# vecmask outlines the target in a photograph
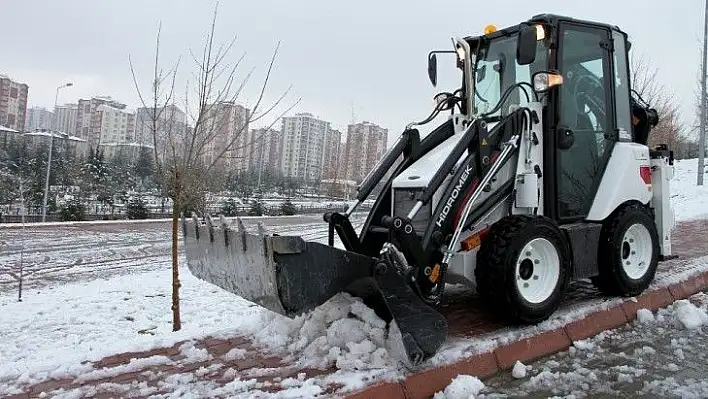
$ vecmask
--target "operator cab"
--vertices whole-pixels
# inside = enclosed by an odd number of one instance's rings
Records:
[[[615,26],[549,14],[536,15],[525,23],[498,30],[489,24],[484,35],[455,40],[458,68],[462,69],[462,88],[455,93],[461,92],[460,111],[470,119],[482,117],[493,123],[513,112],[514,105],[524,106],[530,101],[538,101],[543,105],[544,165],[544,206],[546,215],[563,224],[586,219],[615,143],[623,141],[634,141],[646,145],[650,126],[657,125],[656,111],[640,104],[630,96],[628,53],[630,45],[624,32]],[[429,78],[436,85],[436,51],[429,55]],[[506,92],[507,97],[493,110]]]

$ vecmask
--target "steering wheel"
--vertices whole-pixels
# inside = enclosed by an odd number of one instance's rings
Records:
[[[571,87],[571,94],[574,99],[573,103],[577,114],[587,115],[593,112],[595,115],[604,114],[603,106],[604,100],[604,88],[595,76],[589,76],[582,72],[581,66],[577,66],[568,73],[568,82]],[[585,112],[585,106],[589,108]]]

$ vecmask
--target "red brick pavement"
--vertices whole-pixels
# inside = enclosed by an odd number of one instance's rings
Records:
[[[252,387],[265,392],[281,391],[283,380],[293,384],[294,379],[302,381],[334,371],[300,368],[286,364],[280,357],[271,355],[257,348],[245,337],[234,337],[229,339],[208,338],[194,342],[186,340],[169,347],[140,352],[122,353],[106,357],[91,364],[95,372],[76,378],[51,379],[41,383],[24,387],[23,393],[10,396],[10,398],[29,398],[42,397],[43,392],[50,395],[69,392],[80,389],[85,396],[100,398],[113,397],[131,392],[131,397],[168,394],[181,387],[169,384],[169,378],[183,373],[189,375],[186,381],[193,386],[213,383],[212,387],[223,386],[237,378],[244,381],[253,380]],[[181,348],[184,344],[190,351],[201,350],[198,354],[201,359],[190,359]],[[323,393],[331,392],[340,386],[334,385],[322,389]],[[225,356],[233,349],[235,356]],[[142,361],[142,367],[137,364]]]
[[[14,396],[18,398],[38,397],[42,392],[66,392],[79,387],[98,397],[106,397],[131,390],[132,397],[173,392],[176,387],[169,384],[171,376],[182,373],[192,373],[190,384],[201,383],[223,386],[237,378],[244,380],[253,379],[253,388],[266,392],[273,392],[283,389],[283,381],[289,378],[302,380],[333,373],[335,369],[319,370],[298,368],[258,348],[245,338],[235,337],[228,339],[207,338],[194,343],[196,348],[203,349],[214,358],[210,360],[190,361],[180,350],[180,343],[168,348],[161,348],[146,352],[117,354],[93,363],[94,369],[107,372],[88,379],[76,380],[70,378],[50,380],[39,384],[24,387],[24,393]],[[358,398],[394,397],[429,398],[437,391],[443,389],[457,374],[466,373],[483,378],[511,367],[516,360],[527,361],[565,349],[575,340],[586,338],[607,329],[617,327],[634,319],[638,308],[645,307],[653,310],[702,290],[708,287],[708,272],[685,281],[653,289],[637,298],[603,310],[598,310],[555,330],[545,332],[508,343],[489,352],[480,354],[446,365],[434,367],[411,374],[404,381],[375,383],[351,396]],[[453,294],[441,309],[450,324],[450,335],[455,338],[490,337],[504,325],[497,317],[486,312],[476,296],[470,292]],[[684,270],[692,259],[708,254],[708,219],[681,223],[674,233],[674,250],[681,258],[661,263],[659,275],[670,275],[672,270]],[[562,308],[575,307],[602,298],[589,283],[579,282],[572,286]],[[121,372],[119,368],[130,363],[132,359],[147,359],[152,356],[164,356],[164,364],[134,368],[129,372]],[[321,395],[340,394],[336,391],[340,386],[317,382],[322,388]],[[234,348],[243,349],[243,357],[226,361],[221,357]],[[289,379],[288,386],[295,380]]]

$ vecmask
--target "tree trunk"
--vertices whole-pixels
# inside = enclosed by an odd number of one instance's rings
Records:
[[[173,331],[177,331],[181,329],[180,309],[179,298],[179,289],[181,285],[179,279],[179,264],[178,259],[179,253],[178,249],[179,227],[179,202],[176,197],[173,202],[172,217],[172,300],[173,322]]]

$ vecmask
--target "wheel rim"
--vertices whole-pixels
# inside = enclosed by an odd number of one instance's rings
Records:
[[[543,302],[551,296],[558,283],[560,275],[560,257],[556,248],[550,241],[544,238],[535,238],[527,243],[521,251],[516,264],[516,270],[515,275],[517,288],[521,296],[527,301],[534,304]]]
[[[652,239],[649,231],[643,224],[634,224],[627,229],[622,240],[620,251],[622,266],[628,277],[635,280],[643,277],[649,268],[652,255]]]

